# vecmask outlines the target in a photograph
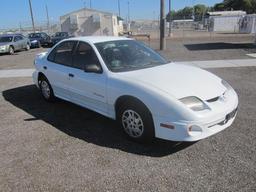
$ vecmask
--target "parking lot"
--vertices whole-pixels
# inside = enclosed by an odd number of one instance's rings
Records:
[[[151,144],[144,145],[135,143],[127,140],[115,122],[98,114],[67,102],[59,100],[55,103],[46,103],[39,94],[30,77],[16,78],[0,78],[0,115],[1,119],[0,130],[0,191],[151,191],[256,191],[256,109],[255,105],[256,97],[256,67],[237,67],[235,68],[225,68],[207,69],[229,82],[238,93],[240,101],[238,115],[233,125],[224,131],[207,139],[194,143],[181,143],[158,140]],[[188,44],[199,44],[194,39],[187,42],[175,41],[168,43],[169,51],[163,52],[168,58],[177,61],[231,59],[245,59],[250,58],[245,54],[254,52],[255,48],[251,44],[245,45],[250,39],[239,41],[243,46],[231,49],[228,45],[225,49],[208,49],[199,50],[200,46],[188,46]],[[34,55],[46,49],[34,49],[27,52],[19,52],[12,56],[6,55],[0,56],[0,70],[7,69],[19,69],[32,68]],[[218,39],[202,43],[235,43],[233,38],[222,40]]]

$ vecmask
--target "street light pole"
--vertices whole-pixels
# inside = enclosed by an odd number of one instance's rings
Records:
[[[49,34],[50,28],[49,30],[50,27],[49,16],[47,4],[46,3],[46,8],[47,22],[47,28]]]
[[[165,2],[164,4],[165,0],[160,0],[160,50],[164,50],[166,49],[166,45],[165,30]]]
[[[35,34],[35,29],[34,20],[32,7],[31,0],[29,0],[30,11],[32,23],[33,31]]]
[[[128,23],[130,23],[130,4],[129,0],[128,1]]]
[[[120,0],[118,0],[118,5],[119,17],[121,17],[120,4]]]

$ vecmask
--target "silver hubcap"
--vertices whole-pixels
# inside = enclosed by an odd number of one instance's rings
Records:
[[[140,137],[143,133],[144,132],[144,128],[143,121],[139,114],[132,110],[125,110],[122,116],[122,124],[125,131],[130,137],[136,138]]]
[[[41,88],[43,96],[47,99],[51,98],[50,97],[50,93],[51,95],[50,90],[50,88],[47,82],[46,81],[42,81],[41,84]]]
[[[27,50],[31,49],[30,48],[29,44],[28,46],[27,44]]]

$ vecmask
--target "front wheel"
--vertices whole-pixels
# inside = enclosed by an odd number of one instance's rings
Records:
[[[28,51],[30,50],[30,46],[31,45],[27,44],[25,50]]]
[[[119,124],[123,129],[124,133],[131,139],[138,142],[147,142],[151,141],[154,137],[155,136],[154,131],[154,126],[151,113],[150,112],[144,105],[138,102],[127,102],[120,107],[118,111],[118,120]]]
[[[46,77],[42,77],[41,79],[40,77],[39,84],[40,90],[42,95],[45,100],[49,102],[53,102],[55,100],[55,96],[54,95],[53,90],[49,82]]]
[[[11,45],[9,48],[9,54],[12,55],[14,54],[14,49]]]

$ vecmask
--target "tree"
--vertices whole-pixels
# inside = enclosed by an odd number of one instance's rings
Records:
[[[170,20],[185,19],[191,19],[193,14],[193,8],[191,7],[186,7],[177,11],[171,11],[171,13],[168,13],[166,17],[167,21],[169,22]]]
[[[169,23],[170,20],[185,19],[193,19],[193,13],[195,17],[194,19],[198,21],[202,20],[203,16],[211,9],[202,4],[197,4],[199,5],[195,5],[193,9],[193,7],[186,7],[180,10],[176,11],[171,11],[171,12],[167,14],[166,18]]]
[[[224,0],[223,3],[216,4],[214,7],[215,12],[216,11],[233,10],[241,10],[245,11],[249,14],[256,13],[256,0]]]
[[[224,11],[225,9],[225,4],[223,3],[217,3],[219,4],[215,4],[213,8],[215,12],[216,11]]]
[[[209,10],[209,8],[202,4],[198,4],[194,6],[194,12],[195,20],[197,21],[201,21],[203,17]]]

